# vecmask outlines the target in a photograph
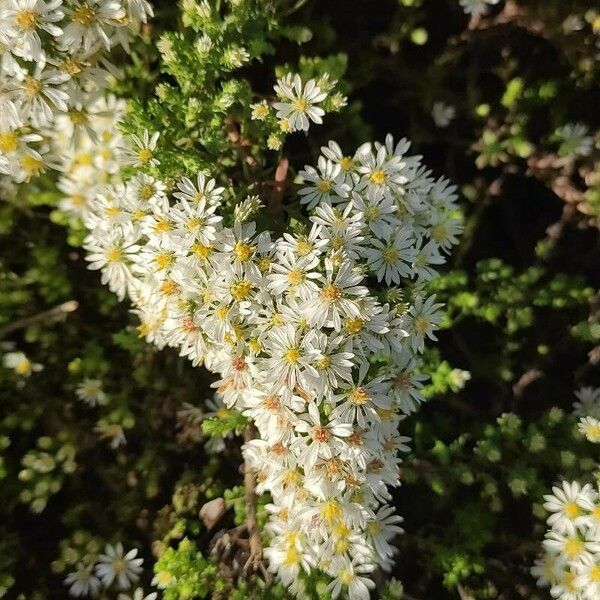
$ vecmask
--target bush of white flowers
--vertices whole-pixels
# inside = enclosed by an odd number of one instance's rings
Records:
[[[111,61],[110,52],[121,45],[127,50],[129,40],[152,15],[152,6],[145,0],[51,0],[0,0],[0,172],[8,175],[17,182],[28,181],[46,170],[60,166],[60,158],[53,143],[60,136],[66,121],[72,127],[69,143],[76,142],[84,131],[88,136],[94,131],[89,122],[94,115],[102,117],[103,109],[102,99],[111,82],[120,77],[120,71]]]
[[[100,177],[69,170],[60,188],[89,199],[78,212],[90,232],[84,243],[91,269],[101,270],[103,280],[122,300],[126,295],[133,301],[143,337],[161,347],[178,347],[180,354],[220,375],[216,391],[227,409],[234,408],[253,421],[260,435],[244,446],[244,459],[256,473],[258,493],[271,492],[270,546],[264,551],[272,571],[292,588],[301,571],[317,568],[331,575],[334,595],[345,589],[351,598],[366,598],[373,583],[368,576],[376,567],[389,568],[394,551],[390,541],[400,531],[401,519],[389,505],[387,487],[399,485],[399,453],[408,451],[407,438],[398,434],[398,423],[423,400],[419,392],[418,360],[427,338],[434,339],[441,305],[423,294],[422,284],[432,278],[461,231],[454,217],[456,190],[444,179],[434,180],[418,156],[407,155],[410,143],[387,136],[385,143],[367,143],[346,156],[335,141],[322,149],[317,168],[306,166],[298,201],[310,207],[310,225],[304,233],[285,232],[280,238],[259,229],[253,217],[261,208],[261,197],[251,195],[234,207],[231,226],[224,225],[223,198],[233,192],[217,185],[208,173],[190,174],[171,185],[135,169],[156,160],[154,153],[159,134],[144,131],[121,156],[134,165],[134,173],[126,180],[87,186]],[[293,128],[308,129],[308,121],[320,118],[311,103],[324,98],[312,80],[303,86],[298,75],[290,75],[276,86],[276,92],[291,102],[275,104]],[[82,149],[101,156],[103,148],[87,137]],[[403,299],[391,307],[385,295]],[[102,139],[104,131],[99,129],[94,139]],[[83,180],[87,189],[74,189]]]

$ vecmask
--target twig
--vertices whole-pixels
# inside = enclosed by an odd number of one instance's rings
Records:
[[[251,468],[247,462],[244,463],[244,479],[246,514],[246,524],[247,528],[250,554],[244,568],[245,573],[261,570],[265,576],[267,572],[262,561],[262,545],[260,533],[257,521],[257,498],[255,490],[255,478]],[[244,429],[244,442],[248,444],[254,437],[254,429],[251,424]]]
[[[74,311],[79,307],[78,302],[74,300],[70,300],[52,308],[35,315],[18,319],[8,324],[0,329],[0,339],[12,332],[29,326],[35,323],[43,321],[57,321],[65,318],[67,314]]]

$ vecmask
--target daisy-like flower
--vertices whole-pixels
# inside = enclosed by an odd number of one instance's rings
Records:
[[[48,1],[36,0],[7,0],[0,9],[0,26],[4,28],[3,33],[7,38],[15,40],[16,44],[13,49],[13,53],[29,61],[36,61],[43,62],[45,59],[40,38],[39,31],[44,31],[54,37],[62,36],[62,29],[55,24],[61,20],[64,15],[60,8],[63,0],[52,0]]]
[[[356,563],[345,557],[335,558],[330,569],[336,574],[333,580],[328,586],[328,590],[334,599],[338,598],[343,591],[346,593],[349,600],[369,600],[370,596],[370,589],[374,589],[375,585],[373,581],[364,575],[372,572],[374,569],[374,565]]]
[[[537,583],[538,587],[545,587],[557,585],[560,581],[566,568],[566,563],[563,557],[553,554],[546,554],[535,560],[534,565],[531,569],[532,576],[537,579]]]
[[[600,419],[600,388],[584,387],[575,392],[578,401],[573,404],[573,413],[575,416],[584,417],[588,416]]]
[[[305,469],[311,469],[319,458],[330,459],[344,451],[346,444],[343,440],[352,434],[352,428],[350,424],[334,420],[323,423],[316,404],[309,402],[307,414],[300,415],[300,419],[295,426],[296,432],[307,434],[306,436],[297,438],[292,445],[292,450],[296,452],[301,465],[305,465]]]
[[[102,405],[108,403],[108,399],[102,388],[102,381],[98,379],[87,378],[77,386],[76,393],[78,398],[90,406]]]
[[[365,248],[363,252],[367,259],[368,266],[375,274],[379,281],[385,280],[387,285],[393,283],[400,284],[401,280],[412,275],[413,270],[411,265],[416,258],[412,233],[409,228],[402,228],[394,232],[387,230],[383,240],[373,239],[370,247]]]
[[[148,130],[144,130],[141,136],[136,135],[132,135],[133,147],[126,146],[123,150],[124,158],[132,165],[136,167],[157,166],[161,162],[154,156],[160,133],[155,131],[151,136]]]
[[[456,110],[454,106],[445,103],[441,101],[438,101],[434,103],[432,110],[432,117],[435,123],[438,128],[446,128],[455,117],[456,115]]]
[[[600,541],[594,541],[586,539],[577,533],[564,535],[554,531],[550,531],[547,535],[543,543],[544,547],[550,552],[563,555],[567,561],[574,562],[593,559],[594,555],[600,553]]]
[[[100,579],[93,573],[94,565],[85,565],[82,563],[78,563],[76,570],[68,574],[64,581],[65,585],[69,586],[69,593],[75,597],[80,597],[94,595],[98,592],[101,587]]]
[[[273,105],[277,112],[276,117],[281,120],[286,120],[289,125],[291,131],[301,130],[308,131],[311,121],[320,125],[325,111],[316,105],[327,98],[327,93],[320,90],[314,79],[310,79],[304,86],[299,74],[289,74],[278,80],[274,89],[281,102],[275,102]]]
[[[589,156],[594,148],[594,140],[592,136],[588,135],[589,131],[586,125],[581,123],[569,123],[557,129],[554,136],[560,141],[559,154],[562,156],[574,155],[583,156]]]
[[[86,53],[91,53],[103,44],[107,50],[112,46],[110,37],[116,25],[126,16],[126,12],[118,0],[76,0],[67,6],[66,15],[68,22],[60,39],[61,44],[72,52],[82,49]]]
[[[465,13],[470,15],[477,16],[485,14],[489,11],[490,6],[493,6],[498,4],[500,0],[459,0],[462,7]]]
[[[592,510],[597,499],[597,494],[593,489],[591,485],[586,483],[582,488],[578,482],[569,483],[563,480],[561,487],[556,486],[552,488],[553,495],[544,495],[545,504],[543,505],[546,510],[552,513],[547,522],[550,527],[559,533],[564,534],[575,535],[579,523],[586,512]]]
[[[341,167],[321,156],[318,160],[317,169],[311,166],[307,166],[299,174],[307,185],[299,190],[300,200],[301,204],[307,204],[307,208],[311,209],[317,206],[330,203],[338,202],[348,195],[349,188],[344,184],[338,182],[339,176],[341,171]]]
[[[95,270],[102,270],[101,282],[109,287],[120,299],[124,298],[132,278],[130,267],[140,248],[131,233],[125,237],[118,229],[107,234],[99,235],[90,234],[84,242],[84,246],[88,252],[86,259],[90,263],[88,268]]]
[[[574,588],[581,591],[586,600],[593,600],[600,597],[600,560],[597,556],[591,559],[586,559],[574,564],[574,569],[576,576],[572,583]]]
[[[336,272],[331,261],[326,258],[325,265],[325,276],[321,276],[321,285],[318,294],[313,298],[306,301],[304,309],[309,321],[313,326],[321,327],[328,323],[336,331],[340,331],[342,327],[342,320],[347,317],[352,318],[361,316],[357,299],[367,295],[369,290],[365,287],[358,284],[362,282],[363,276],[353,272],[350,263],[344,263]]]
[[[22,72],[13,79],[9,87],[9,95],[16,103],[19,108],[19,112],[22,118],[30,120],[35,127],[43,127],[49,125],[52,120],[56,110],[63,112],[67,112],[69,96],[62,88],[63,84],[69,79],[69,75],[53,69],[44,69],[38,64],[33,74]]]
[[[205,174],[201,172],[197,174],[196,185],[187,177],[182,178],[177,184],[178,191],[173,194],[174,197],[180,200],[188,202],[190,204],[195,205],[200,203],[213,204],[217,205],[221,203],[224,187],[216,187],[216,180],[207,178]]]
[[[314,352],[303,338],[302,332],[289,324],[279,329],[273,330],[269,333],[269,352],[271,356],[265,362],[265,371],[269,381],[285,384],[293,388],[300,379],[303,371],[308,371],[314,376],[318,375],[311,363],[314,357]]]
[[[104,554],[99,555],[95,570],[103,585],[108,588],[115,581],[119,589],[123,590],[128,589],[131,585],[137,581],[142,570],[143,558],[137,558],[138,550],[134,548],[126,553],[121,542],[119,542],[115,545],[106,545]]]
[[[2,358],[3,365],[7,368],[12,369],[18,375],[22,377],[28,377],[33,373],[43,370],[43,365],[33,362],[22,352],[7,352]]]
[[[596,418],[588,416],[580,419],[578,426],[579,431],[586,437],[586,439],[592,443],[600,443],[600,420]]]
[[[425,300],[420,296],[417,296],[412,307],[410,308],[409,313],[412,318],[411,327],[410,327],[412,335],[411,340],[411,346],[415,351],[420,352],[423,350],[425,337],[433,340],[437,340],[433,332],[436,330],[441,319],[441,315],[439,311],[443,305],[435,302],[435,296],[431,296]]]
[[[157,592],[153,592],[145,595],[143,588],[136,588],[131,595],[120,593],[117,600],[156,600],[158,596]]]
[[[337,142],[331,140],[326,147],[321,147],[321,151],[324,157],[330,161],[335,165],[339,166],[340,170],[338,176],[338,182],[349,187],[353,187],[356,183],[358,178],[357,176],[356,169],[358,162],[355,157],[344,154],[341,148]]]

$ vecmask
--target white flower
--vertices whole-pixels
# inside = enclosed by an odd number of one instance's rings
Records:
[[[136,558],[138,551],[137,549],[133,549],[125,553],[122,543],[118,542],[115,546],[107,545],[105,548],[105,553],[100,555],[95,569],[97,576],[101,579],[103,586],[109,587],[115,580],[119,589],[123,590],[131,587],[131,584],[137,581],[142,570],[143,558]]]
[[[306,166],[304,170],[299,173],[304,182],[309,184],[299,190],[300,200],[301,204],[307,204],[307,208],[311,209],[319,205],[339,201],[344,197],[348,195],[348,187],[337,182],[341,171],[341,167],[323,157],[319,157],[318,162],[318,170],[310,166]]]
[[[573,403],[573,413],[575,416],[584,417],[588,416],[600,419],[600,388],[584,387],[576,391],[574,395],[578,398],[578,402]]]
[[[179,200],[185,201],[193,205],[202,203],[219,205],[225,188],[221,187],[216,187],[216,181],[213,179],[208,179],[205,174],[199,172],[196,179],[196,184],[186,177],[182,178],[177,184],[178,191],[172,195]]]
[[[144,130],[141,137],[132,134],[132,139],[135,146],[132,148],[124,147],[124,157],[127,158],[132,165],[137,167],[148,166],[158,166],[159,162],[154,155],[160,134],[159,132],[154,132],[151,136],[148,130]]]
[[[90,406],[102,405],[107,403],[108,400],[105,393],[102,389],[102,380],[87,378],[77,386],[76,393],[77,397],[86,403]]]
[[[547,523],[551,528],[559,533],[567,533],[574,536],[578,526],[581,521],[581,517],[585,515],[585,511],[592,510],[597,499],[597,495],[590,484],[586,484],[582,488],[578,482],[569,483],[563,480],[562,488],[556,486],[552,488],[553,495],[544,495],[544,508],[553,514],[548,518]]]
[[[557,129],[555,135],[561,142],[559,153],[562,156],[572,155],[589,156],[594,148],[594,138],[588,135],[589,130],[585,124],[579,123],[569,123]]]
[[[93,574],[94,565],[84,565],[83,563],[79,563],[76,570],[68,574],[64,581],[65,585],[69,586],[69,592],[72,596],[77,597],[95,595],[99,590],[101,586],[100,579]]]
[[[111,46],[110,36],[118,22],[125,17],[126,13],[118,0],[76,0],[67,7],[66,15],[68,23],[64,29],[63,34],[60,40],[63,46],[72,52],[82,49],[86,53],[91,53],[102,45],[109,50]]]
[[[466,14],[471,14],[475,16],[485,14],[488,12],[490,6],[498,4],[500,0],[459,0],[461,5],[463,9]]]
[[[157,592],[153,592],[147,595],[145,595],[143,588],[136,588],[132,595],[122,594],[124,593],[120,593],[117,600],[156,600],[158,596]]]
[[[580,419],[578,426],[579,431],[584,435],[585,435],[586,439],[592,443],[600,443],[600,420],[596,418],[587,416]]]
[[[374,570],[374,566],[365,564],[363,565],[353,562],[348,558],[339,557],[334,560],[331,569],[335,574],[333,581],[328,586],[328,591],[330,591],[333,598],[338,598],[342,591],[346,592],[349,600],[369,600],[370,596],[370,589],[374,589],[375,585],[373,581],[361,574],[369,573]]]
[[[55,23],[60,21],[64,15],[60,8],[63,0],[52,0],[48,1],[36,0],[7,0],[0,8],[0,27],[4,27],[3,34],[17,42],[13,50],[15,54],[29,61],[44,61],[44,54],[42,50],[42,44],[38,30],[42,30],[55,37],[62,35],[62,30]]]
[[[33,74],[23,72],[13,79],[9,87],[9,96],[16,102],[22,119],[29,119],[35,127],[43,127],[49,125],[53,118],[55,110],[67,112],[69,96],[61,87],[69,79],[69,75],[53,69],[44,69],[38,64]]]
[[[28,377],[33,373],[43,370],[43,366],[37,363],[33,363],[23,352],[8,352],[3,357],[2,361],[5,367],[14,370],[16,374],[22,377]]]
[[[277,95],[282,101],[272,104],[277,112],[277,119],[286,119],[291,131],[300,130],[308,131],[311,121],[318,124],[322,124],[322,117],[325,113],[323,109],[315,105],[327,98],[327,93],[321,91],[314,79],[310,79],[304,86],[299,74],[288,74],[277,82],[274,88]]]
[[[454,106],[450,105],[440,101],[434,103],[432,110],[432,117],[437,127],[442,128],[447,127],[454,118],[456,114],[456,110]]]

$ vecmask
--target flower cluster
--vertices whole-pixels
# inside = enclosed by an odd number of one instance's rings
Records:
[[[138,552],[135,548],[126,552],[120,541],[115,545],[106,545],[104,553],[94,557],[93,561],[81,562],[76,565],[76,569],[68,574],[65,581],[71,595],[76,597],[89,596],[95,596],[100,590],[115,587],[120,590],[127,590],[138,580],[142,571],[143,559],[137,556]],[[143,589],[139,588],[134,591],[133,596],[119,595],[119,600],[126,600],[130,598],[144,600]],[[155,592],[145,597],[145,600],[155,600],[157,595]]]
[[[550,529],[544,542],[545,555],[537,560],[531,574],[538,578],[538,586],[551,586],[551,596],[562,600],[591,600],[600,597],[600,494],[590,483],[583,485],[575,481],[571,483],[563,481],[561,487],[553,487],[553,494],[545,496],[544,508],[552,513],[547,521]],[[591,443],[600,443],[600,388],[585,387],[574,393],[579,400],[573,404],[573,415],[580,417],[578,429]]]
[[[536,561],[531,573],[537,578],[539,586],[550,586],[551,597],[563,600],[594,600],[600,597],[600,499],[597,491],[589,484],[582,485],[577,482],[569,483],[564,480],[561,486],[553,487],[553,494],[545,496],[544,508],[552,513],[547,522],[550,527],[544,542],[545,555]]]
[[[346,98],[338,92],[333,92],[337,82],[325,75],[318,80],[312,79],[304,82],[299,74],[289,73],[278,80],[274,88],[278,100],[271,105],[265,100],[251,105],[252,112],[250,117],[254,120],[267,122],[273,132],[267,140],[267,146],[272,150],[277,150],[282,146],[284,135],[297,131],[308,131],[311,123],[322,124],[322,118],[327,112],[340,110],[346,103]]]
[[[575,394],[579,400],[572,405],[574,409],[573,413],[580,418],[578,428],[581,433],[585,436],[587,440],[593,443],[600,443],[600,388],[585,387],[578,390]]]
[[[118,46],[127,48],[132,32],[136,32],[153,12],[147,0],[0,0],[0,171],[18,182],[27,181],[49,167],[56,168],[60,155],[54,152],[50,140],[58,135],[65,120],[70,123],[75,134],[69,141],[76,142],[80,133],[91,133],[90,120],[94,115],[102,112],[98,101],[112,80],[119,75],[119,69],[109,62],[106,52]]]
[[[300,200],[311,212],[307,228],[275,239],[251,219],[260,207],[260,199],[254,195],[237,204],[229,227],[219,210],[226,196],[234,194],[204,173],[177,181],[172,190],[166,182],[139,171],[126,182],[106,182],[80,213],[90,233],[85,242],[90,268],[102,271],[102,279],[120,298],[131,297],[141,322],[139,332],[155,345],[177,347],[180,354],[222,376],[215,386],[227,410],[237,409],[253,421],[261,436],[244,446],[245,460],[257,471],[258,492],[270,492],[276,503],[269,506],[272,544],[265,552],[271,567],[285,584],[297,585],[301,572],[317,568],[331,575],[334,595],[345,589],[352,598],[366,597],[373,582],[363,574],[392,565],[393,548],[389,542],[400,530],[400,519],[386,503],[391,498],[387,487],[399,485],[398,452],[407,451],[406,438],[398,434],[398,424],[422,402],[418,368],[426,337],[433,339],[441,306],[423,294],[423,284],[431,278],[460,233],[453,188],[445,179],[434,180],[418,157],[406,155],[410,145],[405,139],[396,144],[389,135],[384,143],[366,144],[347,156],[334,141],[324,148],[316,166],[300,172],[305,184],[299,191]],[[147,134],[138,142],[148,164],[156,138]]]

